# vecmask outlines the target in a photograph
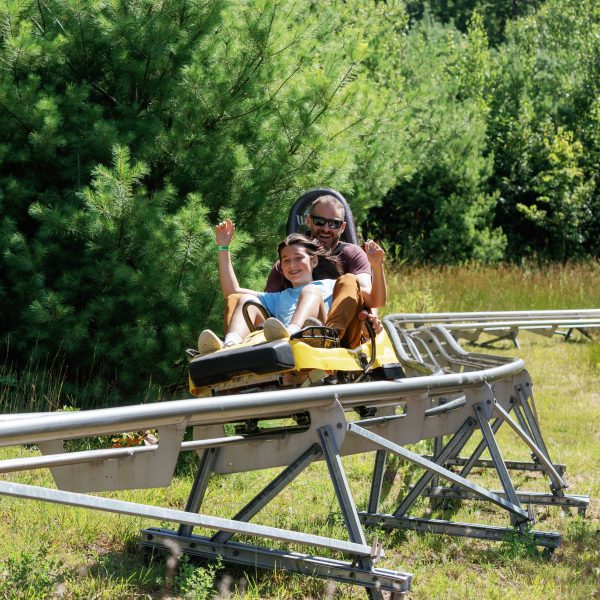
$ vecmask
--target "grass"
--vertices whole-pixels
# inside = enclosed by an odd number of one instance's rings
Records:
[[[512,265],[491,266],[473,265],[468,267],[452,266],[430,267],[424,268],[400,266],[388,273],[388,286],[390,294],[385,313],[524,310],[530,309],[547,310],[585,308],[598,308],[600,301],[600,266],[596,261],[563,265],[559,264],[542,267],[533,266],[519,267]]]
[[[519,351],[506,344],[495,353],[523,357],[533,381],[538,413],[552,460],[566,464],[571,493],[591,495],[591,504],[585,518],[553,508],[536,507],[536,528],[563,534],[563,545],[550,555],[514,537],[498,543],[405,532],[388,534],[366,530],[369,541],[376,532],[387,553],[380,566],[414,572],[412,599],[496,598],[501,599],[600,598],[600,343],[577,338],[569,342],[522,333]],[[260,599],[325,598],[366,598],[363,589],[300,576],[229,569],[216,573],[218,565],[196,565],[186,560],[177,571],[161,561],[148,564],[138,546],[140,528],[158,524],[135,518],[0,497],[0,598],[98,598],[104,600],[155,598],[211,598],[219,586],[232,591],[232,598]],[[432,269],[400,268],[389,274],[391,297],[387,312],[415,312],[599,307],[600,295],[600,266],[590,263],[534,269],[510,267],[449,267]],[[336,501],[324,463],[315,463],[256,518],[256,522],[320,534],[345,536]],[[230,517],[274,474],[263,472],[212,478],[205,502],[213,515]],[[180,508],[184,505],[197,461],[189,458],[177,470],[176,477],[168,489],[139,490],[114,494],[122,499]],[[343,459],[357,505],[363,509],[368,497],[372,456],[364,455]],[[397,460],[387,466],[383,509],[391,510],[414,470]],[[467,502],[453,508],[452,519],[497,521],[498,513],[482,503]],[[52,486],[52,479],[45,470],[1,476],[12,481]],[[544,481],[519,474],[516,479],[528,489],[544,489]],[[35,452],[35,448],[0,448],[1,457],[23,456]],[[62,404],[57,390],[48,387],[49,406]]]

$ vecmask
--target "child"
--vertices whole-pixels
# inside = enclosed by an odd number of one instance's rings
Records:
[[[211,330],[205,330],[199,335],[198,346],[200,356],[239,343],[250,333],[242,312],[244,304],[249,300],[258,301],[272,316],[264,322],[264,335],[268,342],[288,337],[300,330],[307,319],[318,319],[324,323],[331,304],[335,280],[341,273],[339,260],[315,240],[312,240],[301,234],[291,234],[278,245],[278,253],[283,274],[291,287],[280,292],[268,293],[251,290],[240,287],[231,262],[229,251],[229,245],[234,235],[235,227],[231,220],[227,220],[216,226],[216,237],[218,252],[219,275],[222,292],[225,298],[234,293],[241,294],[231,319],[224,343]]]

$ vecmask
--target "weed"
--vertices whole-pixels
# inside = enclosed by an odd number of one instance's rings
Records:
[[[216,573],[223,568],[223,563],[221,557],[210,563],[205,566],[195,566],[188,555],[183,555],[180,559],[178,568],[178,572],[175,578],[175,583],[179,591],[183,594],[184,598],[191,600],[206,600],[210,598],[216,586]]]
[[[48,555],[47,549],[41,548],[34,552],[24,551],[16,557],[9,557],[0,561],[0,597],[16,600],[40,600],[49,597],[49,591],[58,586],[64,574],[58,558]]]
[[[574,542],[593,543],[597,538],[600,533],[600,530],[597,530],[597,526],[594,522],[590,521],[579,515],[577,515],[567,520],[566,533],[569,539]]]
[[[516,529],[505,537],[499,548],[499,553],[502,558],[509,560],[514,560],[526,558],[536,558],[541,556],[537,548],[534,535],[532,531],[532,526],[526,525],[520,532]]]

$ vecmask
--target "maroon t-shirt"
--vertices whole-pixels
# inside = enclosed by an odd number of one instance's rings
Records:
[[[366,254],[362,248],[354,244],[343,242],[339,242],[332,253],[340,258],[342,270],[344,274],[348,273],[357,275],[362,274],[371,274],[371,268]],[[265,288],[265,292],[278,292],[290,287],[289,283],[284,277],[282,273],[279,260],[270,271]]]

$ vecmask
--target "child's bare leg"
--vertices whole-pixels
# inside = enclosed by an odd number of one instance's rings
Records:
[[[249,294],[240,295],[230,320],[229,327],[226,333],[228,335],[232,334],[240,338],[238,341],[245,338],[250,332],[243,315],[243,308],[245,303],[249,301],[256,301],[256,297]],[[250,319],[254,322],[257,316],[263,317],[257,308],[251,306],[247,308]]]
[[[229,332],[231,321],[237,305],[240,299],[245,294],[235,293],[230,295],[225,299],[224,318],[224,325],[223,332]],[[264,315],[258,310],[249,306],[249,314],[254,324],[255,328],[264,322]]]
[[[289,324],[301,328],[307,318],[311,317],[318,318],[323,322],[325,318],[325,308],[322,294],[317,286],[312,285],[308,285],[301,290],[295,312]]]

